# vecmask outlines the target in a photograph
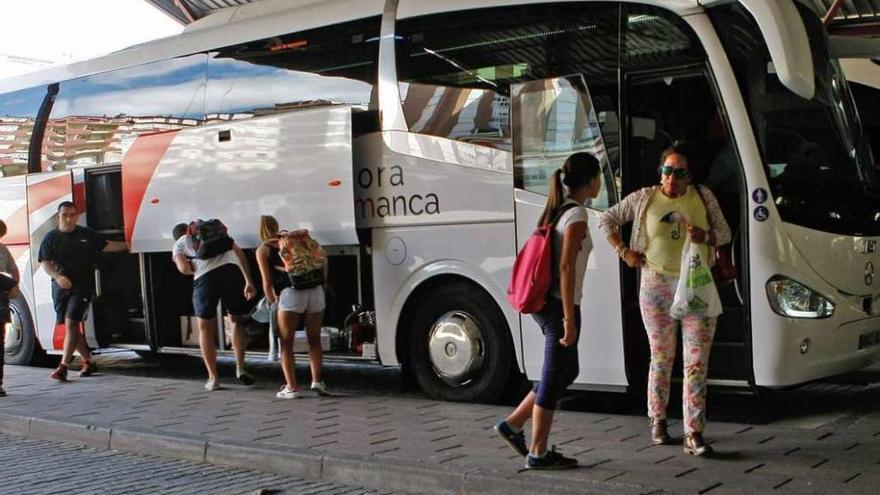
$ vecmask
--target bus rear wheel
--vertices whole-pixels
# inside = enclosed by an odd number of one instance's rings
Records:
[[[480,289],[466,283],[453,283],[434,288],[419,304],[413,320],[409,342],[410,366],[417,384],[431,398],[455,401],[492,402],[499,398],[508,380],[514,351],[504,316],[490,297]]]
[[[38,351],[35,331],[28,307],[23,297],[20,296],[10,301],[10,320],[5,329],[5,364],[20,365],[32,364]]]

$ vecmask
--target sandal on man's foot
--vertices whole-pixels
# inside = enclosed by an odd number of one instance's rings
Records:
[[[94,375],[99,370],[95,362],[91,360],[83,360],[78,376],[81,377],[89,377]]]
[[[54,379],[60,382],[67,382],[68,380],[67,376],[68,372],[68,368],[67,365],[61,364],[50,374],[50,378]]]

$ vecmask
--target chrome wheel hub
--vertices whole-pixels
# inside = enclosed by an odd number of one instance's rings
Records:
[[[473,317],[463,311],[450,311],[439,317],[431,327],[428,337],[428,350],[431,363],[438,376],[450,385],[459,386],[467,384],[483,366],[486,352],[484,336],[479,324]]]

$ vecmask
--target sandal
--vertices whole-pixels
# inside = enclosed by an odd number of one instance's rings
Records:
[[[653,444],[658,445],[664,445],[672,443],[672,439],[668,433],[667,423],[667,419],[650,418],[651,432],[651,439]]]
[[[696,456],[711,455],[714,451],[710,445],[706,444],[701,433],[699,432],[694,432],[685,435],[683,444],[685,453],[687,454]]]

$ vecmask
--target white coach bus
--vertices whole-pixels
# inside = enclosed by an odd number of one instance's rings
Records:
[[[782,387],[864,367],[880,357],[880,251],[880,199],[875,165],[838,63],[829,56],[827,35],[816,13],[795,0],[645,0],[640,2],[453,0],[266,0],[217,12],[192,24],[180,36],[147,43],[108,56],[0,82],[1,215],[11,228],[6,239],[21,266],[23,297],[13,302],[15,317],[6,334],[6,362],[25,363],[41,352],[60,353],[63,332],[54,325],[48,277],[34,260],[41,240],[54,225],[57,203],[73,198],[85,214],[80,220],[108,237],[128,241],[130,254],[107,255],[96,268],[100,288],[85,329],[91,346],[128,348],[144,352],[192,353],[198,349],[187,329],[190,281],[176,272],[170,258],[172,225],[197,218],[221,218],[244,248],[256,248],[259,215],[273,214],[285,228],[307,227],[331,252],[331,299],[326,325],[343,330],[331,335],[331,354],[375,358],[385,365],[403,365],[429,395],[454,400],[492,401],[522,378],[539,378],[543,338],[530,317],[520,317],[506,303],[506,287],[516,252],[536,223],[552,172],[572,151],[590,151],[604,164],[604,190],[590,206],[590,229],[595,245],[585,282],[578,388],[614,390],[642,387],[647,373],[647,341],[638,311],[636,273],[624,267],[596,229],[598,216],[630,191],[656,182],[659,153],[673,140],[687,138],[700,144],[704,178],[717,195],[734,234],[731,248],[739,276],[721,290],[724,306],[712,352],[710,383],[749,387]],[[343,321],[353,303],[371,311],[357,329]],[[362,327],[375,320],[375,345],[352,345],[372,338]]]

